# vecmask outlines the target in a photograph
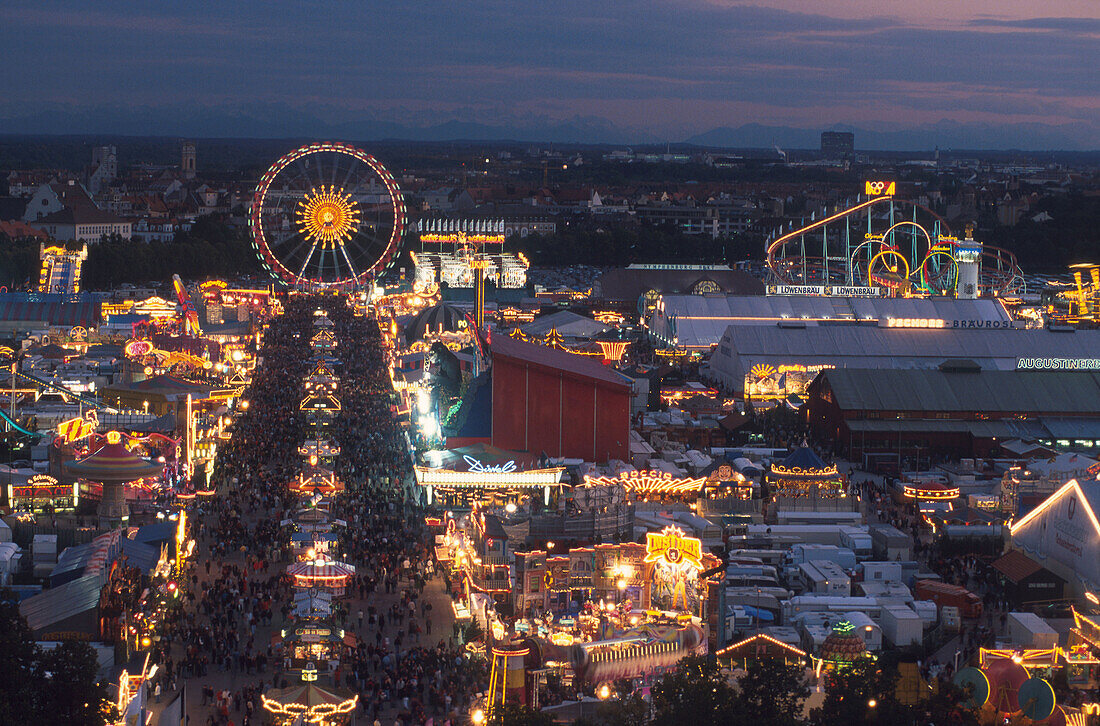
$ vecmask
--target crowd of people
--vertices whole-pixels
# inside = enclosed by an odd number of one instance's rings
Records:
[[[171,613],[154,649],[154,660],[163,665],[161,683],[172,692],[186,679],[201,712],[188,720],[194,724],[246,726],[260,722],[261,694],[296,681],[298,675],[284,671],[274,632],[294,622],[291,581],[284,573],[289,560],[291,528],[283,525],[303,503],[286,485],[305,465],[297,447],[316,434],[306,412],[299,411],[303,377],[309,373],[315,309],[325,309],[336,337],[333,366],[339,382],[340,411],[323,430],[342,450],[331,464],[346,489],[331,501],[332,516],[347,523],[339,538],[338,557],[358,567],[342,601],[334,608],[333,621],[357,637],[341,654],[341,663],[327,687],[347,689],[358,696],[357,718],[406,724],[452,720],[470,708],[472,695],[486,687],[485,667],[468,659],[453,632],[421,515],[410,496],[414,483],[408,442],[395,417],[396,407],[380,332],[373,318],[356,314],[340,296],[292,296],[264,331],[252,382],[236,408],[230,439],[218,448],[211,481],[218,495],[198,500],[191,507],[192,533],[199,543],[183,588],[182,606]],[[433,591],[441,600],[433,607]]]

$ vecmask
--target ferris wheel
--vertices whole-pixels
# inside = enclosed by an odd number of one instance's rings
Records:
[[[406,211],[402,195],[392,175],[378,160],[355,147],[340,143],[315,143],[298,148],[279,159],[264,175],[255,191],[249,219],[253,244],[265,268],[276,278],[294,286],[341,288],[353,288],[365,283],[394,261],[406,225]]]

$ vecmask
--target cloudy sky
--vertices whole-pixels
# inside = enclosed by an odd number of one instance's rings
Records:
[[[454,120],[509,124],[539,119],[593,119],[634,131],[681,139],[717,127],[754,123],[816,128],[838,123],[889,130],[948,120],[966,124],[1046,123],[1072,129],[1084,146],[1100,147],[1100,0],[756,0],[612,0],[412,0],[385,4],[364,0],[163,3],[159,2],[4,0],[0,5],[0,40],[7,60],[0,84],[0,121],[60,108],[73,110],[153,108],[282,109],[341,121],[366,117],[419,126]]]

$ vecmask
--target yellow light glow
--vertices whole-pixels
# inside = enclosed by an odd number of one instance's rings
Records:
[[[359,223],[359,210],[358,203],[352,200],[349,194],[333,186],[327,187],[321,186],[319,190],[313,188],[299,204],[297,211],[299,230],[307,239],[321,244],[324,248],[332,248],[350,238]]]

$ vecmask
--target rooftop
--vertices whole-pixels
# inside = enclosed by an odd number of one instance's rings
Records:
[[[535,344],[520,341],[501,335],[494,335],[490,346],[492,355],[524,362],[548,369],[563,371],[579,377],[587,378],[618,386],[630,387],[630,380],[610,367],[602,364],[590,356],[579,355]]]
[[[1044,413],[1095,416],[1100,409],[1100,372],[1084,371],[1025,371],[987,370],[977,373],[914,369],[868,369],[839,368],[823,371],[811,386],[811,393],[826,384],[830,388],[837,406],[843,410],[870,411],[975,412],[1009,414]]]

